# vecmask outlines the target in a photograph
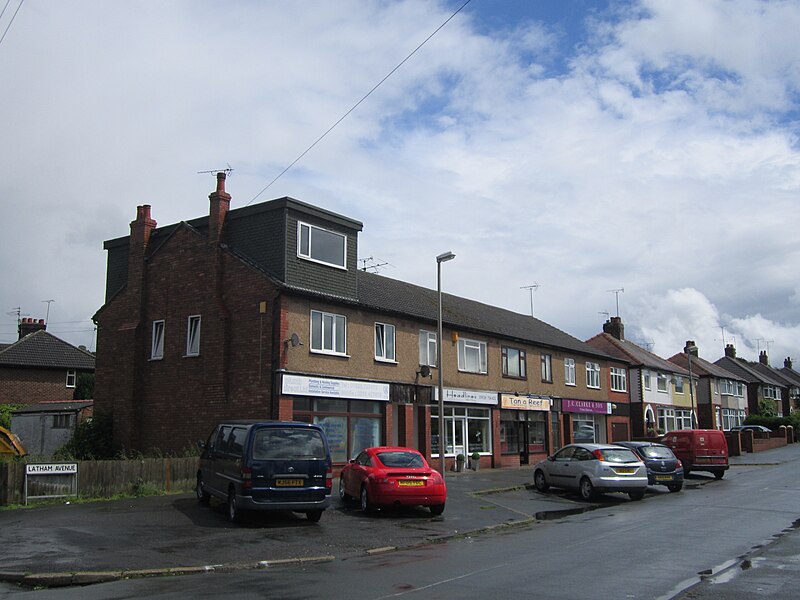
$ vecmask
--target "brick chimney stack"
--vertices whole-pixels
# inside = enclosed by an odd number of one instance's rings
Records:
[[[733,344],[727,344],[725,347],[725,356],[731,358],[736,358],[736,350]]]
[[[151,205],[137,206],[137,215],[135,220],[130,223],[129,251],[128,274],[128,283],[130,290],[137,294],[139,293],[144,269],[144,259],[151,234],[157,225],[156,221],[151,218]]]
[[[765,351],[761,351],[759,357],[759,362],[764,365],[769,366],[769,362],[767,352]]]
[[[26,317],[21,319],[18,326],[19,339],[21,339],[25,336],[40,330],[46,330],[46,324],[44,319],[35,320],[35,319]]]
[[[230,194],[226,193],[225,188],[226,172],[218,172],[216,176],[217,178],[217,187],[215,191],[209,195],[210,205],[208,228],[208,240],[210,245],[214,246],[218,245],[221,239],[222,231],[225,221],[226,215],[229,209],[231,198]]]
[[[792,361],[790,357],[787,357],[784,361],[784,367],[790,369],[792,369]]]
[[[687,340],[684,349],[684,353],[691,353],[695,357],[699,357],[699,349],[695,344],[694,340]]]
[[[604,323],[603,327],[603,331],[609,334],[615,338],[619,340],[624,340],[624,325],[622,322],[621,317],[617,316],[614,316]]]

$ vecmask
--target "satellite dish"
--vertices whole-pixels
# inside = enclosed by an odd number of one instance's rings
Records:
[[[430,376],[430,367],[427,365],[422,365],[420,369],[419,374],[423,376],[422,377],[426,378]]]
[[[290,342],[292,347],[296,347],[303,344],[302,343],[297,333],[292,333],[291,337],[290,338]]]

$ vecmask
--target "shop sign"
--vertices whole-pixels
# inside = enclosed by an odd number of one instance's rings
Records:
[[[460,389],[444,388],[444,401],[452,403],[484,404],[497,405],[498,392],[492,392]],[[438,403],[438,388],[434,388],[434,398]]]
[[[562,399],[562,412],[583,413],[606,414],[612,414],[612,407],[611,403],[594,401],[582,400]]]
[[[390,401],[390,388],[389,384],[360,381],[334,379],[291,375],[285,374],[282,379],[282,394],[363,400]]]
[[[546,411],[550,411],[552,403],[551,398],[544,397],[524,396],[520,396],[508,394],[501,394],[501,408],[508,409],[523,410]]]

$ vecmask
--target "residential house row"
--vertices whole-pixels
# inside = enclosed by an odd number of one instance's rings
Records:
[[[439,297],[436,291],[357,269],[359,221],[286,197],[232,210],[224,173],[219,173],[207,216],[158,228],[149,205],[139,206],[128,235],[108,241],[106,300],[94,317],[97,327],[96,410],[112,412],[115,441],[129,449],[179,452],[207,435],[217,421],[233,418],[287,419],[320,423],[328,434],[335,462],[341,464],[365,447],[389,443],[417,447],[432,460],[478,453],[485,466],[509,466],[533,462],[572,440],[611,442],[646,435],[649,429],[691,426],[688,371],[675,363],[620,350],[606,337],[582,341],[538,319],[448,294],[442,294],[442,340],[437,334]],[[439,415],[438,379],[442,380],[444,412]],[[611,319],[606,326],[621,329],[621,321]]]

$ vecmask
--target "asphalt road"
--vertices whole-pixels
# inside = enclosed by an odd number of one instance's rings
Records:
[[[235,573],[118,581],[93,586],[28,592],[6,585],[0,592],[8,598],[31,594],[45,598],[205,597],[234,593],[238,596],[290,598],[345,597],[356,589],[360,598],[414,595],[418,597],[530,597],[532,591],[547,598],[676,598],[736,598],[736,587],[751,595],[753,577],[771,583],[768,589],[785,592],[798,589],[796,525],[800,485],[795,481],[800,445],[747,458],[753,465],[734,466],[723,481],[694,475],[683,493],[669,494],[655,489],[643,502],[630,502],[622,496],[610,496],[598,505],[587,505],[570,496],[542,494],[522,486],[530,481],[530,470],[488,471],[455,476],[448,481],[450,499],[444,517],[435,519],[423,510],[365,518],[357,509],[339,505],[315,525],[289,515],[255,518],[242,527],[227,524],[221,511],[200,507],[188,496],[0,512],[3,547],[20,551],[3,558],[0,570],[20,569],[45,571],[131,568],[183,565],[239,564]],[[301,549],[306,557],[330,556],[325,562],[256,568],[259,561],[296,556]],[[773,579],[772,569],[780,569],[780,589]],[[387,546],[401,546],[409,550],[385,552]],[[726,585],[728,595],[696,595],[717,593]],[[769,557],[783,555],[778,564]]]

